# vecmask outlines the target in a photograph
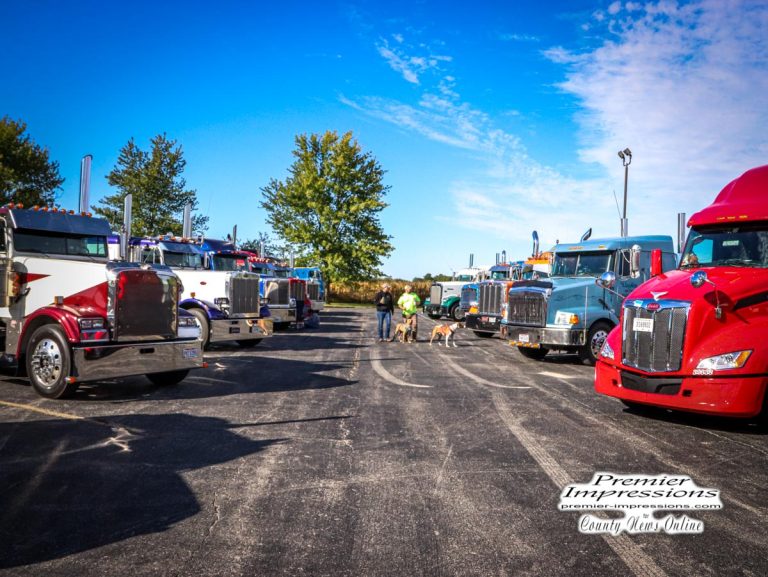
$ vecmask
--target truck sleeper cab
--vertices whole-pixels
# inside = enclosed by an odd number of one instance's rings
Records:
[[[257,276],[245,270],[214,271],[205,269],[202,252],[190,241],[167,237],[157,239],[145,238],[134,238],[129,242],[131,258],[142,263],[162,263],[169,267],[182,279],[183,291],[180,306],[195,316],[201,327],[203,344],[206,348],[212,343],[235,342],[242,347],[253,347],[272,334],[271,323],[262,317]]]
[[[723,188],[712,204],[689,218],[690,230],[678,269],[656,276],[633,291],[624,302],[621,323],[610,335],[600,353],[595,373],[595,391],[616,398],[631,406],[651,405],[671,409],[725,416],[750,418],[760,415],[766,422],[766,391],[768,387],[768,348],[765,337],[768,332],[768,208],[765,202],[765,191],[768,186],[768,165],[746,172]]]
[[[664,271],[674,268],[676,262],[671,236],[635,236],[631,237],[588,240],[575,244],[559,244],[552,249],[554,253],[550,279],[526,280],[515,283],[509,291],[506,315],[502,322],[502,334],[527,358],[541,359],[551,350],[576,351],[584,364],[594,364],[607,334],[617,324],[622,300],[632,290],[650,277],[651,251],[661,249]],[[596,286],[595,280],[608,270],[614,272],[618,281],[613,291]]]
[[[107,221],[85,215],[45,209],[33,210],[7,207],[0,209],[0,343],[5,361],[16,364],[20,374],[27,374],[36,393],[49,398],[59,398],[73,394],[80,383],[143,374],[156,384],[172,384],[182,381],[191,369],[204,367],[203,357],[195,321],[179,314],[179,278],[168,267],[153,267],[124,262],[109,262],[107,237],[111,234]]]

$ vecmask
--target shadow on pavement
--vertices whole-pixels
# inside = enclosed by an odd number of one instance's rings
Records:
[[[244,438],[231,430],[238,427],[221,419],[177,414],[156,415],[122,415],[86,420],[61,419],[0,423],[0,439],[5,441],[0,454],[0,568],[16,567],[59,558],[140,535],[164,531],[177,522],[196,515],[201,508],[195,495],[180,475],[184,472],[207,467],[257,453],[286,439],[255,441]]]
[[[757,418],[747,419],[731,418],[669,410],[659,407],[637,405],[623,409],[625,413],[632,414],[667,423],[682,425],[699,429],[754,435],[768,435],[768,427],[757,422]]]

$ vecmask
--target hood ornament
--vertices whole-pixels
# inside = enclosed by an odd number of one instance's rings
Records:
[[[662,297],[668,293],[668,291],[656,292],[651,291],[651,294],[654,300],[657,301]]]

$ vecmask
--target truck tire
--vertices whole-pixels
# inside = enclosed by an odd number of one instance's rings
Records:
[[[177,384],[184,380],[189,373],[189,370],[178,370],[174,371],[171,371],[160,373],[147,374],[146,376],[154,385],[161,386],[172,386]]]
[[[238,345],[242,348],[252,348],[259,344],[263,339],[251,339],[247,340],[240,340],[236,341]]]
[[[201,337],[203,349],[208,349],[210,342],[210,324],[207,316],[205,312],[199,308],[192,308],[187,311],[196,317],[201,327]]]
[[[541,360],[548,354],[548,349],[541,347],[542,348],[518,347],[518,350],[521,355],[529,359],[536,360]]]
[[[67,377],[71,376],[71,353],[69,344],[63,331],[58,325],[48,324],[35,329],[31,337],[26,352],[26,371],[33,387],[38,394],[44,397],[55,399],[67,397],[74,393],[78,386],[77,382],[71,383],[67,382]]]
[[[586,344],[579,348],[578,354],[582,363],[586,365],[594,366],[599,357],[599,353],[605,340],[612,329],[612,325],[606,322],[598,321],[590,328],[587,337]]]
[[[459,322],[465,318],[466,314],[461,308],[459,302],[455,302],[451,307],[449,313],[449,317],[453,319],[454,321]]]

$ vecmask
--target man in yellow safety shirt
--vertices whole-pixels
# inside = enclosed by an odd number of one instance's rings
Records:
[[[412,330],[412,336],[414,341],[416,340],[418,324],[418,308],[421,303],[420,299],[416,293],[411,292],[412,288],[409,284],[404,287],[404,292],[398,300],[397,305],[402,311],[404,322],[410,322]]]

